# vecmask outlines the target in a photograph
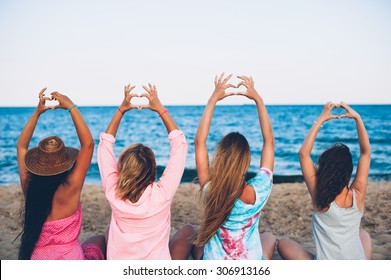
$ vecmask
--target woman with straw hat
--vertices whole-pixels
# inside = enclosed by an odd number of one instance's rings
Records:
[[[17,156],[21,185],[25,198],[25,212],[24,223],[19,254],[19,259],[103,259],[105,251],[105,240],[103,235],[90,238],[85,244],[81,245],[78,239],[80,232],[82,217],[82,211],[80,203],[80,196],[86,174],[90,164],[94,148],[94,142],[89,129],[76,106],[68,97],[57,92],[52,92],[50,97],[44,97],[45,87],[39,94],[39,104],[21,133],[17,143]],[[80,150],[65,146],[62,140],[56,136],[50,136],[40,141],[38,147],[27,150],[40,115],[47,110],[57,108],[67,109],[71,116],[76,129],[81,146]],[[45,106],[46,100],[55,100],[60,103],[54,107]]]

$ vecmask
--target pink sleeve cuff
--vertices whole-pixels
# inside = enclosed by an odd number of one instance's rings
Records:
[[[108,142],[112,144],[114,144],[116,140],[114,136],[112,134],[108,134],[103,132],[100,135],[100,140],[103,140]]]
[[[270,176],[273,175],[273,172],[269,169],[265,167],[261,167],[260,170],[260,171],[263,170],[266,174]]]
[[[172,130],[169,134],[168,137],[170,141],[174,140],[175,139],[184,135],[184,134],[181,130],[175,129],[176,130]]]

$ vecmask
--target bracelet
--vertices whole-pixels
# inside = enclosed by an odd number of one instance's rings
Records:
[[[121,111],[119,107],[117,108],[119,112],[123,115],[124,115],[124,112]]]
[[[324,126],[322,125],[317,121],[315,119],[314,123],[318,125],[322,128]]]
[[[168,112],[168,109],[164,109],[160,114],[159,112],[159,117],[161,117],[166,113]]]
[[[77,104],[74,104],[68,108],[67,111],[70,112],[72,108],[77,107]]]

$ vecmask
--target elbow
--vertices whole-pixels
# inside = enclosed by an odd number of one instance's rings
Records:
[[[93,138],[92,140],[92,136],[88,141],[86,141],[82,144],[83,148],[85,148],[89,150],[94,150],[94,148],[95,144]]]
[[[194,142],[194,146],[196,147],[200,146],[200,145],[205,143],[205,141],[203,141],[197,137],[195,137]]]
[[[307,153],[304,152],[302,148],[298,151],[298,155],[300,159],[301,159],[307,156]]]
[[[22,147],[19,140],[18,140],[16,144],[16,148],[18,152]]]
[[[366,147],[368,148],[362,149],[360,151],[361,156],[370,157],[371,151],[371,150],[370,146]]]
[[[17,152],[22,150],[25,149],[27,150],[29,148],[27,147],[21,143],[20,144],[20,140],[18,140],[16,144],[16,148]]]
[[[263,142],[263,146],[264,148],[266,147],[270,148],[274,150],[275,144],[275,140],[273,135],[272,137],[268,138],[264,138]]]
[[[273,135],[268,141],[267,141],[270,146],[274,148],[275,146],[275,139]]]

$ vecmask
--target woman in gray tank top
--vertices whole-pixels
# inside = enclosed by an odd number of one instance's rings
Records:
[[[313,209],[312,222],[312,228],[316,249],[315,255],[305,250],[297,243],[291,240],[279,240],[277,247],[278,251],[282,259],[371,259],[371,240],[369,234],[364,230],[360,228],[361,219],[363,214],[370,162],[370,145],[367,133],[360,115],[345,103],[335,104],[328,102],[322,112],[309,131],[299,152],[300,162],[303,175],[311,197]],[[349,185],[353,169],[352,157],[349,148],[341,143],[337,143],[326,150],[320,155],[316,169],[310,156],[316,137],[324,122],[338,118],[351,118],[355,120],[360,148],[360,156],[354,181]],[[337,116],[331,114],[332,108],[344,108],[347,113]]]

